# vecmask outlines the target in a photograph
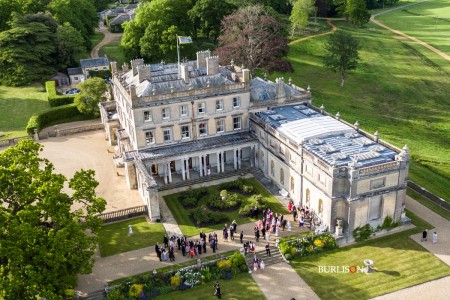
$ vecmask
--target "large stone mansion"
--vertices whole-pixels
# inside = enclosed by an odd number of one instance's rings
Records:
[[[256,77],[251,79],[250,70],[234,65],[220,66],[218,57],[211,56],[209,51],[197,52],[197,60],[171,64],[164,63],[147,65],[142,59],[132,60],[130,70],[125,63],[119,71],[116,62],[111,63],[114,101],[101,103],[100,108],[107,139],[111,145],[116,145],[125,165],[127,184],[132,189],[138,189],[149,209],[149,215],[152,220],[160,219],[158,190],[183,182],[188,183],[203,177],[212,178],[217,174],[255,169],[259,169],[298,205],[310,206],[330,232],[337,232],[336,221],[343,225],[344,233],[350,234],[355,227],[369,223],[373,226],[381,224],[386,216],[391,216],[396,221],[400,220],[405,197],[409,158],[407,146],[401,150],[390,146],[378,139],[378,134],[370,135],[359,129],[359,124],[351,125],[325,112],[323,108],[316,108],[311,105],[311,92],[279,78],[274,82]]]

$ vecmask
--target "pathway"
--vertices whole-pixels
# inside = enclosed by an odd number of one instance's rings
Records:
[[[450,61],[450,56],[443,52],[435,48],[427,43],[420,40],[401,31],[392,28],[385,25],[379,21],[374,18],[378,16],[395,10],[396,10],[415,5],[428,1],[429,0],[426,0],[422,1],[401,6],[375,14],[371,16],[370,21],[377,25],[390,31],[396,34],[404,37],[418,43],[419,44],[427,48],[443,58],[449,61]]]
[[[435,230],[438,234],[438,244],[431,244],[431,235],[427,242],[421,242],[421,233],[416,234],[411,236],[411,238],[437,257],[450,266],[450,222],[411,198],[407,196],[406,201],[406,207],[412,212],[429,223],[434,226],[434,230],[429,230],[430,235]],[[443,278],[407,288],[388,294],[373,299],[384,300],[408,299],[410,300],[426,298],[436,300],[446,300],[450,298],[450,292],[447,287],[450,286],[450,276],[448,276]]]
[[[92,49],[91,54],[90,53],[91,58],[95,58],[99,57],[99,51],[102,46],[109,44],[116,41],[120,41],[122,37],[123,33],[113,33],[109,32],[108,28],[102,23],[104,22],[99,22],[99,28],[95,30],[104,34],[104,36],[103,40],[99,43]]]
[[[329,18],[328,18],[326,22],[331,28],[331,30],[330,31],[318,34],[305,37],[289,42],[288,45],[289,45],[302,41],[312,38],[329,34],[334,32],[338,29],[337,28],[332,22],[333,19]]]

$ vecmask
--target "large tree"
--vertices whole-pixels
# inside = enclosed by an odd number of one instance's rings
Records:
[[[86,51],[83,38],[81,34],[78,30],[74,28],[68,23],[64,23],[64,24],[58,27],[56,35],[57,44],[58,62],[59,66],[64,69],[70,66],[75,66],[77,63],[76,58]]]
[[[198,25],[203,32],[207,39],[208,38],[213,35],[215,42],[220,33],[220,25],[222,20],[224,16],[229,15],[237,7],[225,1],[209,0],[198,0],[188,14],[194,24]]]
[[[285,37],[285,27],[273,17],[267,13],[266,9],[260,5],[254,5],[240,8],[232,14],[224,18],[222,22],[222,34],[219,38],[219,43],[220,47],[215,51],[219,56],[222,64],[229,64],[232,59],[237,64],[241,64],[253,71],[258,68],[263,68],[272,71],[281,68],[286,69],[286,62],[282,60],[288,49]]]
[[[327,68],[329,68],[340,75],[341,86],[343,86],[346,78],[349,71],[356,69],[358,62],[360,58],[359,53],[360,46],[358,41],[350,33],[340,30],[328,36],[329,37],[324,47],[326,53],[324,59],[324,63]]]
[[[80,93],[77,94],[73,102],[77,105],[78,110],[82,113],[94,115],[99,117],[99,109],[98,104],[101,102],[106,101],[105,93],[108,91],[108,87],[104,79],[97,77],[93,77],[79,84]]]
[[[48,14],[39,13],[30,15],[21,16],[15,15],[11,24],[11,29],[4,31],[0,33],[0,84],[16,86],[23,85],[35,80],[39,80],[55,71],[55,63],[56,35],[57,25],[54,19]]]
[[[298,28],[303,28],[307,26],[308,24],[310,15],[311,15],[317,11],[317,8],[315,7],[314,0],[296,0],[293,5],[293,6],[290,18],[292,30],[292,34],[294,34],[295,30]]]
[[[187,13],[193,6],[192,0],[154,0],[150,2],[145,2],[136,9],[136,15],[134,19],[123,24],[124,34],[121,43],[125,50],[129,58],[141,57],[148,61],[156,62],[164,58],[174,59],[176,56],[176,34],[181,35],[189,35],[193,32],[193,27]]]
[[[30,140],[25,140],[16,145],[0,153],[0,225],[0,292],[0,298],[7,299],[62,299],[67,289],[76,287],[78,273],[86,274],[91,272],[97,241],[96,234],[101,226],[101,221],[96,215],[104,210],[105,201],[94,194],[98,184],[94,177],[94,171],[78,171],[67,183],[72,192],[70,196],[63,191],[67,180],[63,175],[54,173],[54,167],[48,160],[39,157],[42,146]]]
[[[357,26],[361,26],[369,22],[371,16],[367,8],[365,0],[346,0],[345,13],[345,15],[349,17],[352,24],[356,25]]]

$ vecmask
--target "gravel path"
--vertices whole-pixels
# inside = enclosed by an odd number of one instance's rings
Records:
[[[102,46],[109,44],[116,41],[120,41],[122,37],[123,33],[113,33],[109,32],[106,26],[101,22],[100,21],[99,26],[99,28],[95,30],[104,34],[104,36],[103,40],[99,43],[92,49],[91,54],[90,53],[91,58],[95,58],[99,57],[99,51]]]

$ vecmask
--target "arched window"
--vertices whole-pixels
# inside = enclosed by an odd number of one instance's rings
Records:
[[[280,169],[280,181],[281,185],[284,185],[284,171],[281,167]]]
[[[271,170],[271,176],[274,176],[274,162],[275,161],[271,160],[271,168],[270,166]]]
[[[295,181],[293,176],[291,176],[290,179],[290,189],[293,193],[295,186]]]
[[[304,205],[308,206],[309,209],[310,206],[310,190],[308,189],[306,189],[306,204]]]
[[[321,216],[322,218],[323,212],[323,200],[321,199],[319,199],[318,206],[318,212],[319,216]]]

